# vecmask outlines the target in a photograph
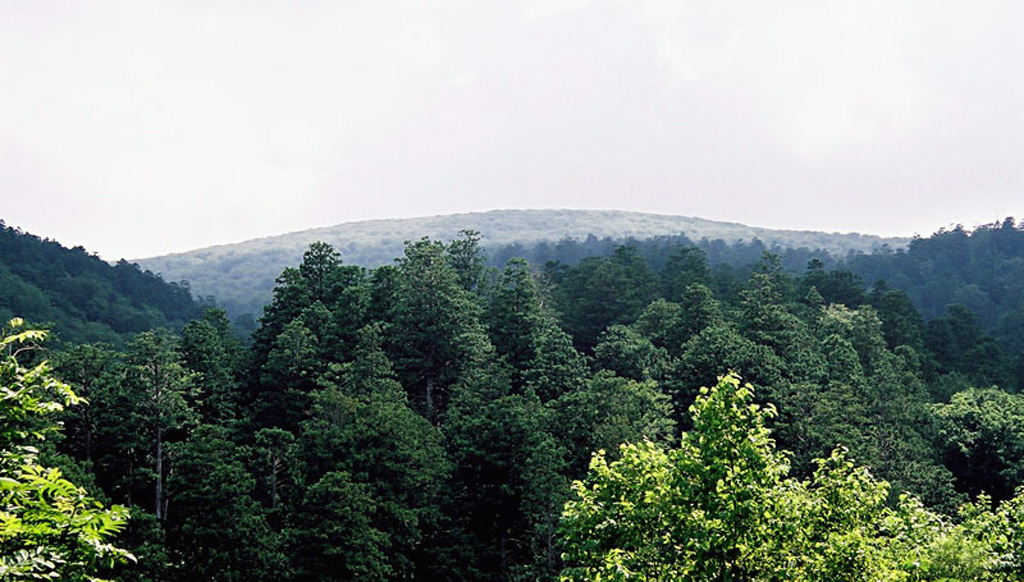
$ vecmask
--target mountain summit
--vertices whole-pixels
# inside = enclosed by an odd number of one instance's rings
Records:
[[[454,238],[462,229],[479,231],[484,248],[493,249],[517,243],[525,245],[569,239],[583,240],[591,236],[621,240],[684,235],[693,241],[719,239],[729,243],[758,239],[769,247],[822,249],[835,256],[844,256],[849,252],[870,252],[883,246],[904,247],[909,239],[867,235],[767,229],[690,217],[607,210],[494,210],[494,211],[415,218],[359,221],[174,254],[137,260],[142,267],[160,274],[168,281],[187,281],[197,295],[213,295],[233,313],[255,312],[268,300],[276,278],[285,267],[297,264],[308,245],[316,241],[327,242],[337,249],[346,263],[370,267],[386,264],[401,255],[405,241],[428,237],[444,240]]]

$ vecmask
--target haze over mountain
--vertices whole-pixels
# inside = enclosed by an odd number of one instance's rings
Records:
[[[102,2],[0,2],[0,67],[0,181],[6,222],[97,253],[104,259],[153,256],[349,221],[479,211],[505,207],[618,209],[702,217],[782,228],[926,236],[938,227],[959,223],[969,227],[1023,214],[1024,83],[1019,55],[1024,54],[1024,4],[1015,0],[976,2],[791,2],[646,0],[621,2],[511,0],[498,2],[148,2],[109,0]]]
[[[188,281],[193,292],[200,296],[212,295],[232,313],[254,312],[268,301],[275,279],[285,267],[297,264],[308,245],[316,241],[328,242],[339,251],[345,263],[372,268],[389,262],[401,255],[405,241],[428,237],[448,241],[464,229],[479,231],[484,248],[493,249],[517,243],[527,245],[548,241],[553,243],[565,239],[584,240],[591,236],[621,240],[683,235],[692,240],[721,240],[728,242],[759,240],[769,247],[822,249],[834,256],[845,256],[850,252],[871,252],[885,245],[895,248],[904,246],[909,239],[868,235],[768,229],[690,217],[619,211],[578,210],[495,210],[487,212],[458,214],[406,219],[361,221],[273,236],[186,252],[136,260],[142,267],[160,274],[168,281]]]

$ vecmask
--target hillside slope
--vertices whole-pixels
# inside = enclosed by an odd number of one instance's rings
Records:
[[[124,335],[159,327],[178,327],[201,314],[201,307],[194,302],[188,288],[167,283],[151,272],[141,270],[137,265],[122,261],[112,265],[89,253],[83,247],[67,248],[55,241],[42,238],[5,225],[0,219],[0,324],[5,324],[13,317],[21,317],[32,323],[43,324],[52,329],[56,338],[71,342],[104,341],[118,343]]]
[[[720,239],[729,243],[759,239],[770,247],[823,249],[833,255],[844,256],[851,251],[870,252],[886,244],[894,248],[905,246],[908,239],[886,239],[870,235],[774,230],[689,217],[617,211],[571,210],[497,210],[486,212],[404,219],[354,222],[169,255],[137,260],[140,265],[173,281],[187,280],[197,295],[212,295],[233,314],[249,312],[256,314],[269,299],[274,280],[286,266],[297,264],[308,245],[316,241],[328,242],[338,250],[347,264],[375,267],[390,262],[402,253],[404,242],[425,237],[448,240],[465,228],[481,232],[483,247],[493,249],[515,243],[527,245],[543,241],[582,240],[591,235],[616,239],[641,239],[682,234],[694,241]]]

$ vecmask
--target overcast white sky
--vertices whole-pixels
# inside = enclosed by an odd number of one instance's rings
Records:
[[[0,217],[9,224],[99,253],[106,259],[138,258],[355,220],[512,208],[620,209],[704,217],[760,226],[909,236],[957,223],[970,226],[1024,213],[1024,2],[1004,1],[795,0],[439,1],[0,0]]]

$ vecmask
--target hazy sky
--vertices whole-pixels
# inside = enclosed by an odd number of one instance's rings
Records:
[[[533,1],[454,1],[0,0],[0,219],[33,232],[113,258],[137,258],[360,219],[430,215],[504,208],[581,208],[633,210],[728,220],[758,226],[922,236],[957,222],[970,226],[1024,213],[1024,2],[967,0]]]

